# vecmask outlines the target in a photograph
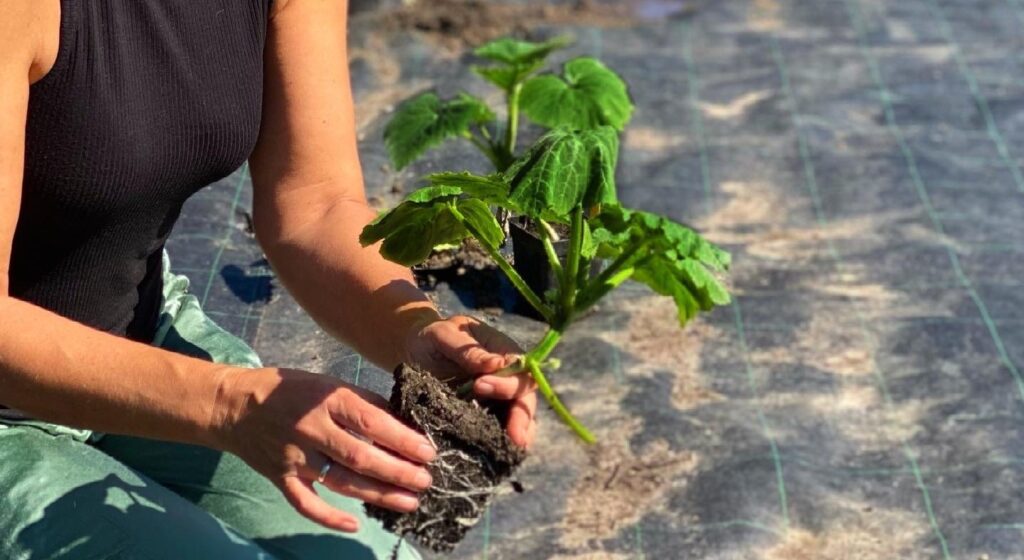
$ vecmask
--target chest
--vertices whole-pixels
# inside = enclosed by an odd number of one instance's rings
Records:
[[[260,124],[267,0],[109,0],[102,2],[63,1],[61,43],[54,69],[31,89],[27,128],[25,196],[57,206],[73,201],[81,213],[108,213],[148,203],[179,204],[196,190],[230,173],[244,162],[255,144]],[[67,196],[77,191],[89,191],[90,197]]]

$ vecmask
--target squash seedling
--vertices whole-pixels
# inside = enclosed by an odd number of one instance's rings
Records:
[[[510,118],[505,139],[494,143],[486,125],[493,116],[480,101],[464,96],[443,103],[430,93],[416,99],[424,115],[414,120],[408,106],[388,125],[389,148],[405,163],[431,145],[453,135],[467,138],[484,151],[495,165],[495,173],[444,172],[428,175],[426,184],[364,228],[359,241],[365,246],[379,243],[384,258],[411,267],[428,259],[435,247],[475,239],[547,326],[539,342],[499,375],[528,371],[548,404],[579,438],[591,444],[596,438],[562,403],[545,374],[559,365],[551,356],[567,329],[588,310],[630,278],[673,300],[681,326],[701,312],[731,301],[718,276],[729,267],[730,256],[687,227],[662,216],[621,206],[616,193],[615,174],[619,148],[619,133],[633,106],[604,101],[604,86],[591,81],[596,61],[581,58],[566,65],[566,77],[542,76],[527,78],[556,44],[499,43],[504,54],[490,54],[502,64],[477,71],[496,84],[509,86]],[[428,466],[434,481],[415,512],[399,513],[368,505],[367,510],[393,532],[414,535],[421,543],[437,551],[451,550],[480,518],[501,482],[510,476],[526,456],[507,436],[497,413],[467,398],[467,385],[457,391],[410,363],[398,367],[390,403],[393,413],[404,422],[424,432],[438,450],[438,458]],[[539,234],[544,259],[555,277],[555,287],[542,293],[531,287],[501,252],[507,234],[496,214],[528,220]],[[513,156],[516,124],[511,109],[517,106],[552,128],[519,156]],[[607,263],[598,274],[591,273],[594,261]],[[554,246],[563,236],[566,247],[561,254]],[[480,137],[469,129],[479,126]]]
[[[463,92],[450,99],[442,99],[434,92],[421,93],[401,104],[385,128],[384,139],[392,164],[400,170],[421,157],[425,152],[450,140],[468,142],[487,159],[493,172],[505,172],[518,156],[517,140],[524,120],[546,131],[563,125],[580,131],[608,125],[621,132],[630,119],[634,109],[625,83],[616,73],[594,58],[580,57],[566,61],[560,74],[545,70],[550,55],[570,44],[569,38],[561,37],[544,42],[529,42],[506,38],[488,42],[473,53],[487,64],[473,67],[474,72],[500,90],[504,101],[504,123],[500,123],[495,111],[482,99]],[[554,284],[554,273],[543,258],[534,258],[543,255],[537,224],[526,221],[510,221],[506,211],[497,208],[496,214],[504,232],[511,235],[514,266],[533,291],[544,292]],[[427,269],[445,265],[464,256],[457,246],[443,245],[435,248],[436,256],[421,265]],[[528,303],[520,298],[515,307],[517,311],[539,319]],[[555,243],[556,249],[564,255],[566,243]],[[466,249],[478,253],[473,245],[465,245]]]

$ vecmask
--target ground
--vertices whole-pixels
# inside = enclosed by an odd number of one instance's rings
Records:
[[[465,37],[480,40],[510,31],[540,39],[567,32],[578,40],[568,54],[598,55],[630,82],[638,111],[623,141],[619,185],[624,202],[690,223],[733,252],[735,305],[715,311],[682,331],[675,328],[669,304],[630,284],[572,333],[557,353],[564,367],[551,376],[566,400],[601,441],[586,449],[550,413],[542,412],[539,442],[520,475],[526,493],[503,495],[452,558],[598,558],[829,559],[1024,558],[1024,299],[1020,287],[1024,271],[1024,78],[1024,3],[1020,0],[734,0],[618,2],[615,13],[593,1],[578,18],[557,6],[546,13],[520,3],[478,2],[470,19],[439,18],[432,10],[391,12],[383,0],[353,16],[352,57],[362,158],[373,203],[384,208],[416,185],[416,177],[445,163],[480,170],[481,160],[465,147],[451,145],[404,173],[387,166],[380,133],[395,103],[421,89],[488,91],[470,72]],[[187,207],[169,246],[177,270],[187,273],[213,316],[255,345],[268,363],[309,368],[387,392],[389,378],[318,330],[273,278],[248,230],[249,181],[244,169],[199,194]],[[539,334],[537,324],[516,316],[471,309],[527,343]],[[470,299],[441,282],[435,294],[447,311],[465,311]]]

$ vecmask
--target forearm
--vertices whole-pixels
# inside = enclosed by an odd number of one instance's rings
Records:
[[[352,93],[347,65],[346,24],[346,3],[291,0],[277,4],[268,35],[265,63],[264,109],[259,140],[250,160],[254,189],[253,213],[257,237],[277,273],[294,297],[326,331],[346,342],[381,367],[392,368],[405,358],[402,347],[411,326],[437,317],[435,310],[416,286],[408,270],[385,261],[375,248],[362,248],[358,242],[359,232],[375,215],[366,205],[357,145]],[[329,56],[312,56],[308,53],[329,53]]]
[[[221,381],[233,368],[188,357],[98,331],[17,299],[0,296],[0,403],[39,419],[92,430],[214,446]]]
[[[409,269],[382,259],[377,247],[363,248],[357,240],[363,226],[373,219],[376,213],[362,201],[340,198],[324,205],[321,211],[303,214],[302,224],[286,228],[287,233],[263,241],[264,250],[278,275],[294,297],[327,332],[342,340],[380,367],[391,370],[405,358],[404,345],[409,334],[418,326],[439,318],[437,311],[416,284]]]

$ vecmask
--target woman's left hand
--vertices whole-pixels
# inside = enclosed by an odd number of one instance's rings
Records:
[[[462,379],[474,379],[473,390],[478,397],[489,399],[512,400],[507,429],[512,440],[524,448],[532,443],[536,429],[534,418],[536,407],[536,384],[528,372],[507,376],[489,375],[515,362],[524,351],[512,339],[490,326],[468,316],[455,316],[447,319],[435,320],[413,329],[406,344],[405,360],[431,372],[441,380]]]

